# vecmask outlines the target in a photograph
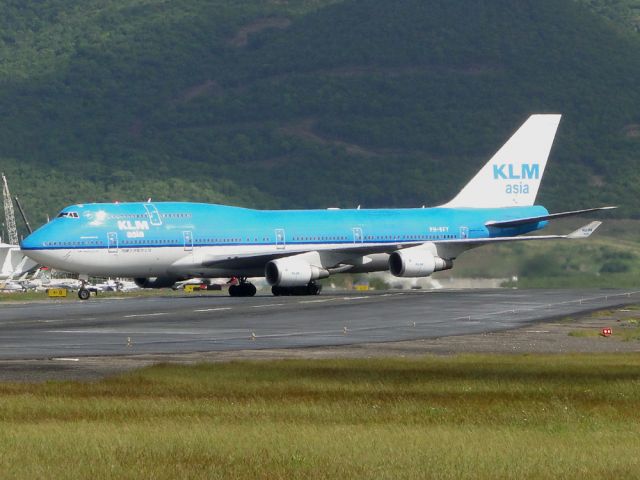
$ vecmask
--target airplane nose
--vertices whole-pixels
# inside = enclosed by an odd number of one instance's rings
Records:
[[[23,253],[31,258],[41,260],[41,256],[45,254],[48,246],[47,240],[49,236],[46,230],[47,226],[43,226],[29,235],[20,242],[20,248]]]
[[[28,236],[20,242],[21,253],[37,263],[45,265],[49,263],[50,257],[50,252],[46,250],[46,245],[44,241],[44,237],[38,230]]]
[[[32,250],[39,247],[42,247],[42,242],[38,239],[39,235],[36,235],[37,231],[25,237],[20,243],[21,250]]]

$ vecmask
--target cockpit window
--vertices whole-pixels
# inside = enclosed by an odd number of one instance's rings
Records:
[[[71,212],[62,212],[56,217],[59,218],[65,217],[68,218],[79,218],[79,214],[76,212]]]

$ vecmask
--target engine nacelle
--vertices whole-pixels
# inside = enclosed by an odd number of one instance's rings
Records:
[[[273,260],[267,263],[265,267],[265,276],[268,283],[272,286],[292,287],[299,286],[306,286],[310,281],[329,277],[329,272],[325,269],[312,265],[302,258],[290,257]]]
[[[391,254],[389,258],[389,269],[392,274],[397,277],[426,277],[437,271],[447,270],[452,268],[453,262],[434,255],[429,249],[422,246],[413,247],[396,251]]]
[[[167,288],[172,287],[179,279],[175,277],[161,276],[160,277],[138,278],[134,278],[134,282],[138,287],[143,288],[150,288],[154,289]]]

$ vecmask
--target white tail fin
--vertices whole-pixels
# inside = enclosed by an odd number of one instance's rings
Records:
[[[540,183],[561,116],[557,114],[540,114],[531,116],[507,142],[460,192],[453,200],[442,206],[453,208],[459,207],[492,208],[514,206],[529,206],[534,204]]]

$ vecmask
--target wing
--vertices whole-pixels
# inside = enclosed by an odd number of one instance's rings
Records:
[[[314,251],[320,252],[325,257],[333,256],[336,264],[343,262],[345,258],[383,253],[392,253],[397,250],[423,244],[422,241],[407,242],[345,245],[339,247],[323,248],[296,248],[274,252],[263,253],[213,257],[206,258],[202,263],[202,267],[240,269],[261,268],[268,262],[275,259],[297,255]],[[464,251],[475,247],[493,243],[498,243],[518,241],[526,241],[588,238],[603,222],[594,221],[566,235],[547,235],[525,236],[499,237],[471,239],[456,239],[428,242],[435,244],[436,248],[447,258],[454,258]]]
[[[206,259],[202,262],[202,266],[206,267],[221,268],[241,268],[245,269],[265,266],[267,262],[280,258],[288,257],[315,251],[323,253],[325,257],[330,255],[343,259],[351,256],[358,255],[362,256],[377,253],[391,253],[399,249],[422,244],[422,241],[409,242],[362,244],[343,245],[339,247],[319,248],[290,248],[282,251],[253,254],[245,254],[229,256],[213,257]],[[339,259],[334,263],[340,263]]]

